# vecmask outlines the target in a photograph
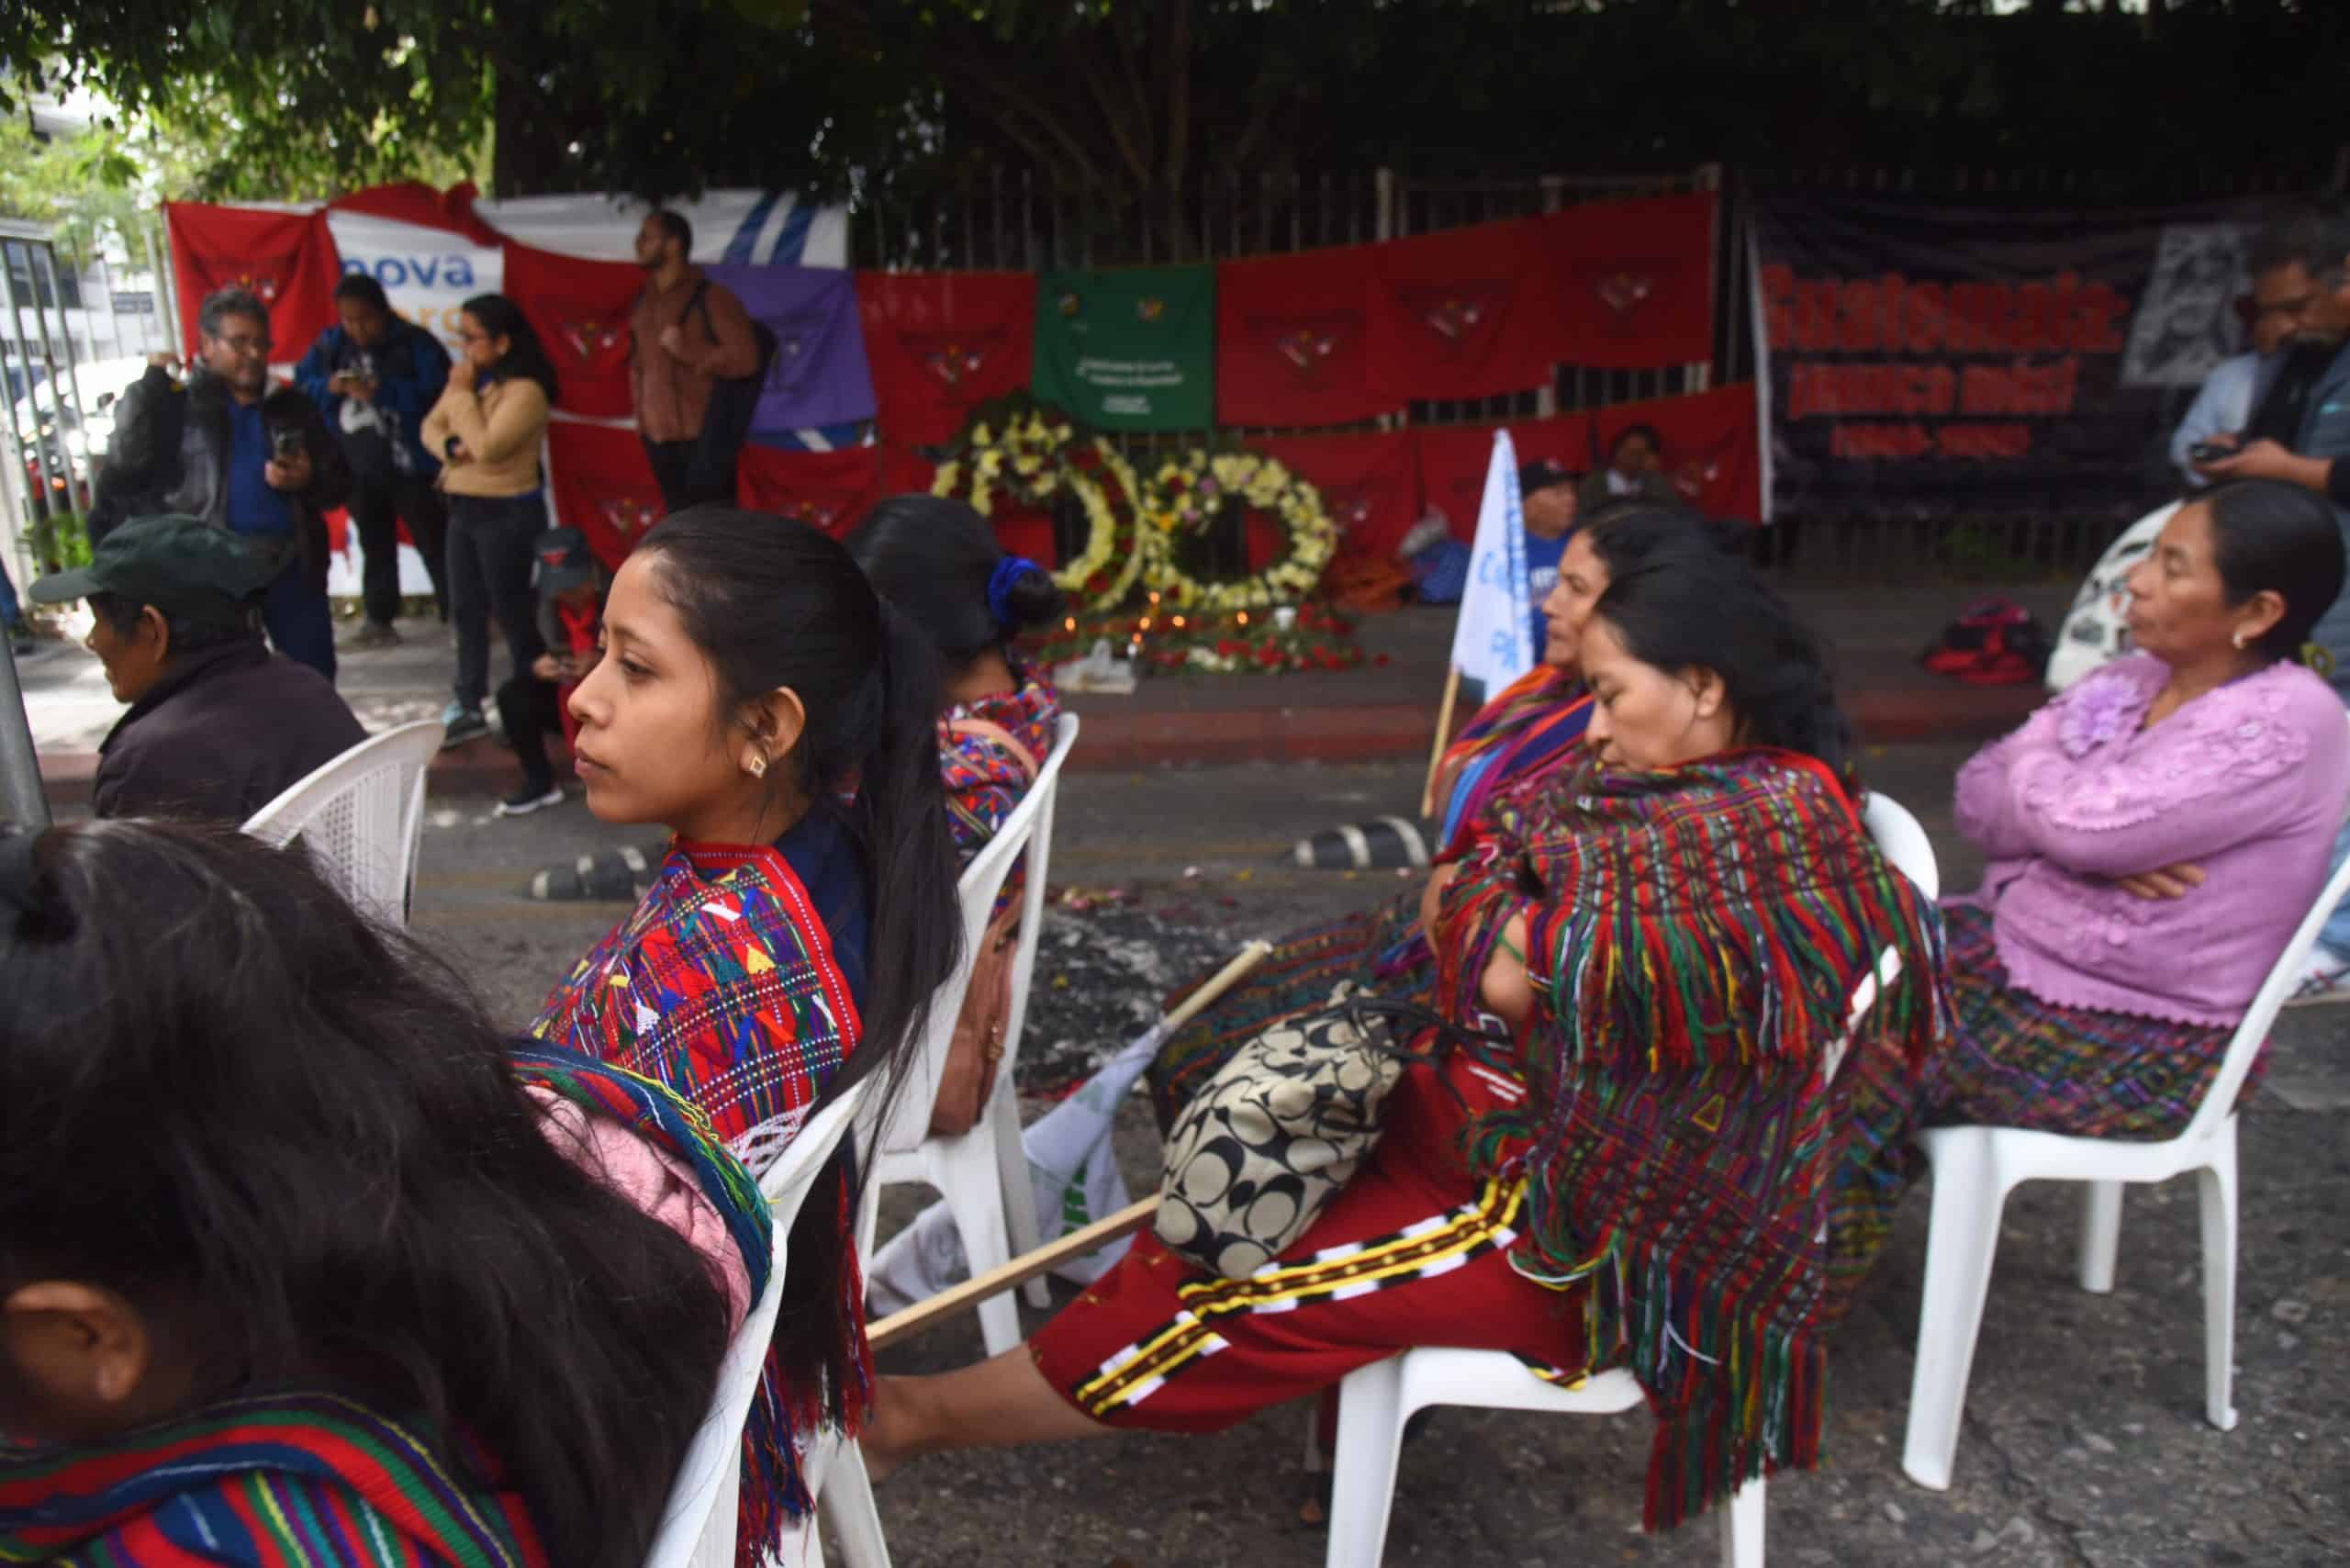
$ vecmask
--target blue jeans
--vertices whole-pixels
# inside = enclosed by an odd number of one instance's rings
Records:
[[[271,584],[263,605],[263,617],[270,642],[280,653],[321,673],[330,683],[336,678],[337,664],[330,602],[323,589],[310,587],[303,563],[297,560],[290,563]]]
[[[22,625],[22,614],[16,590],[6,568],[5,562],[0,562],[0,627],[12,631]]]

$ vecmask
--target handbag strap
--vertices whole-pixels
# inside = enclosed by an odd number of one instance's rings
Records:
[[[947,720],[945,724],[950,734],[973,736],[987,741],[1007,752],[1022,769],[1028,782],[1033,783],[1040,770],[1040,766],[1033,754],[1007,728],[984,719],[966,716]]]

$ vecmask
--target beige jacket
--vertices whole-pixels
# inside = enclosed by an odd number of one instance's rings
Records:
[[[549,418],[549,404],[540,383],[524,376],[499,381],[482,392],[451,384],[422,421],[422,439],[429,452],[442,462],[442,487],[450,495],[504,498],[526,494],[540,486],[540,450]],[[464,459],[452,461],[446,444],[453,436],[460,442]]]

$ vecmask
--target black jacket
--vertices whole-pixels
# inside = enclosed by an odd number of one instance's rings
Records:
[[[159,815],[240,823],[290,785],[366,738],[365,732],[331,684],[311,668],[271,653],[258,637],[207,648],[174,660],[154,687],[131,706],[101,745],[93,806],[98,817]]]
[[[199,367],[183,386],[152,364],[121,398],[89,522],[93,544],[121,522],[139,516],[178,512],[226,529],[231,447],[229,392],[222,379]],[[328,566],[324,513],[344,504],[352,485],[347,461],[315,404],[297,388],[280,386],[266,392],[261,408],[269,429],[299,428],[312,465],[313,480],[306,490],[287,497],[294,517],[293,537],[313,586],[322,591]]]

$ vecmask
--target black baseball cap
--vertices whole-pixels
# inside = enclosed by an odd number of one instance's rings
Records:
[[[537,591],[548,598],[575,587],[594,582],[598,566],[583,532],[576,529],[560,526],[539,534],[533,547],[537,564]]]
[[[1554,485],[1573,482],[1578,476],[1557,462],[1550,459],[1536,459],[1521,465],[1517,475],[1522,497]]]
[[[89,566],[40,577],[29,586],[28,597],[38,603],[53,604],[106,593],[153,607],[169,617],[229,626],[244,624],[252,605],[284,565],[281,559],[256,552],[236,534],[185,515],[168,514],[130,520],[113,531],[95,547]]]

